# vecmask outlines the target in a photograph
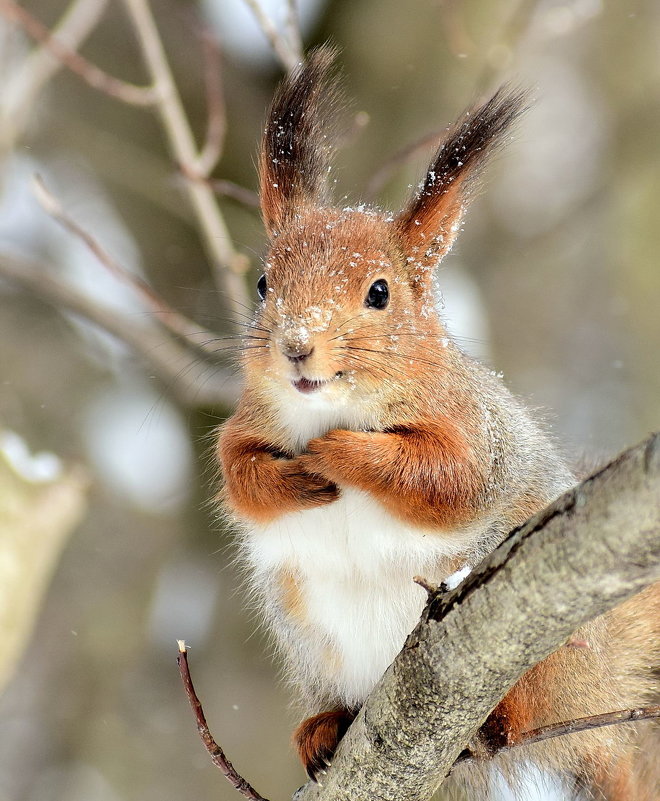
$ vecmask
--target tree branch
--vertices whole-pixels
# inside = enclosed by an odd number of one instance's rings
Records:
[[[64,64],[52,54],[47,46],[42,45],[35,48],[21,61],[9,79],[7,95],[4,99],[6,104],[0,111],[0,161],[4,154],[11,152],[16,142],[23,132],[40,91],[53,77]],[[70,50],[76,51],[97,25],[107,5],[107,0],[75,0],[64,13],[53,30],[52,37]],[[5,9],[4,3],[0,3],[0,13]]]
[[[132,273],[115,260],[100,244],[97,239],[76,222],[71,216],[66,213],[58,199],[47,189],[40,175],[35,175],[34,180],[34,190],[38,201],[44,210],[68,231],[83,242],[103,267],[121,282],[131,287],[149,309],[155,313],[158,323],[188,344],[191,350],[191,356],[195,348],[212,355],[218,352],[218,335],[209,330],[201,329],[199,325],[175,310],[141,277]]]
[[[236,770],[221,748],[216,742],[209,729],[201,703],[194,688],[188,665],[187,648],[183,640],[178,640],[179,653],[177,657],[177,662],[185,691],[196,718],[198,732],[213,763],[221,770],[223,774],[236,790],[251,801],[266,801]]]
[[[367,201],[372,201],[382,189],[395,171],[417,155],[420,151],[425,150],[433,145],[438,146],[447,132],[446,126],[429,133],[404,146],[387,159],[368,181],[365,191],[364,196]]]
[[[212,173],[222,154],[225,140],[227,125],[227,120],[222,78],[222,61],[220,48],[217,39],[206,29],[201,32],[200,38],[204,57],[204,68],[208,121],[205,141],[194,168],[200,175],[207,177]]]
[[[276,56],[287,71],[292,71],[303,59],[302,50],[297,49],[301,40],[300,34],[296,27],[295,42],[291,37],[291,29],[298,23],[297,13],[294,14],[290,2],[287,23],[288,37],[282,35],[273,21],[262,6],[259,0],[243,0],[252,11],[259,26],[268,40]]]
[[[159,113],[171,153],[186,174],[193,172],[198,156],[196,144],[169,66],[165,52],[149,4],[146,0],[124,0],[147,68],[154,86],[158,91],[159,101],[156,107]],[[205,246],[211,260],[215,282],[233,313],[240,316],[249,300],[243,278],[246,268],[246,260],[235,249],[224,219],[219,209],[212,189],[205,182],[186,181],[184,185],[196,215]]]
[[[560,723],[554,724],[523,732],[520,737],[510,742],[504,750],[509,750],[518,746],[532,744],[556,737],[622,723],[660,718],[660,705],[625,710],[590,716]]]
[[[137,86],[116,78],[110,75],[80,55],[75,49],[71,49],[60,42],[45,26],[13,0],[0,0],[0,12],[9,20],[20,25],[29,36],[38,42],[46,49],[62,64],[93,88],[128,104],[140,106],[153,106],[157,99],[155,88]]]
[[[308,784],[296,794],[296,801],[358,801],[370,799],[418,801],[429,799],[491,711],[521,675],[569,640],[579,626],[619,604],[660,578],[660,434],[629,451],[567,493],[514,532],[454,591],[433,593],[419,623],[402,650],[366,702],[341,744],[322,786]]]
[[[118,314],[95,303],[82,293],[51,275],[53,269],[9,254],[0,254],[0,276],[25,289],[60,310],[65,310],[98,326],[129,346],[167,386],[169,391],[183,404],[192,408],[221,405],[231,407],[236,403],[240,389],[240,381],[229,369],[196,358],[188,346],[174,340],[162,329]]]

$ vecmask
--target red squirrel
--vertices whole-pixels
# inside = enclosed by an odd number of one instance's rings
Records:
[[[326,132],[338,105],[330,48],[319,48],[281,84],[268,114],[259,160],[261,210],[270,241],[263,273],[257,287],[261,303],[245,334],[241,358],[246,383],[235,413],[220,429],[218,452],[224,479],[222,497],[226,510],[239,525],[241,548],[263,613],[309,715],[294,733],[294,741],[310,778],[323,772],[361,704],[401,648],[418,619],[427,595],[412,577],[420,574],[431,582],[458,581],[511,531],[577,481],[546,433],[497,376],[463,353],[450,337],[438,313],[433,271],[452,246],[481,169],[524,110],[524,94],[503,90],[462,117],[441,142],[419,190],[397,215],[364,206],[341,209],[330,204],[326,186],[332,148]],[[660,631],[660,593],[657,585],[575,634],[590,647],[561,649],[523,677],[488,718],[480,736],[484,742],[545,724],[648,703]],[[578,785],[609,801],[658,801],[658,780],[638,767],[640,728],[620,727],[558,739],[515,756],[570,774]]]

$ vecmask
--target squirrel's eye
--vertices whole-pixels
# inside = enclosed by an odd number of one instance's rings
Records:
[[[387,305],[389,301],[389,290],[387,281],[383,279],[379,279],[372,284],[367,294],[365,301],[365,306],[377,309],[384,309]]]
[[[265,299],[267,289],[267,285],[266,276],[262,275],[259,279],[257,283],[257,291],[259,296],[261,300]]]

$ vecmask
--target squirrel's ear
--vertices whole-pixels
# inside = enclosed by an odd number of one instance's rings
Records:
[[[449,251],[457,235],[464,210],[473,192],[475,181],[488,156],[501,144],[515,121],[525,109],[526,95],[521,91],[510,92],[503,86],[484,105],[467,111],[462,118],[449,132],[433,159],[421,188],[395,220],[403,239],[404,249],[411,261],[422,265],[438,261]]]
[[[281,84],[275,96],[268,114],[261,147],[259,162],[260,197],[263,220],[271,237],[279,232],[289,217],[299,212],[301,208],[320,204],[325,200],[326,178],[330,165],[332,146],[327,129],[332,127],[330,118],[339,96],[337,85],[331,78],[331,68],[336,55],[335,49],[327,45],[311,51],[307,61],[298,66]]]

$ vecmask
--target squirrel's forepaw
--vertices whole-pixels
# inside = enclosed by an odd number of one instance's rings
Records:
[[[304,506],[314,506],[327,504],[337,500],[340,494],[338,486],[318,472],[310,469],[304,455],[288,461],[281,467],[282,474],[294,489],[299,500]]]
[[[333,475],[342,464],[349,458],[354,449],[359,434],[347,430],[337,429],[329,432],[324,436],[313,439],[307,443],[306,451],[300,456],[308,471],[327,476]]]
[[[330,762],[340,741],[354,718],[354,713],[342,708],[320,713],[302,722],[294,733],[293,738],[299,754],[308,775],[313,781],[318,782],[319,775],[323,775],[330,766]]]

